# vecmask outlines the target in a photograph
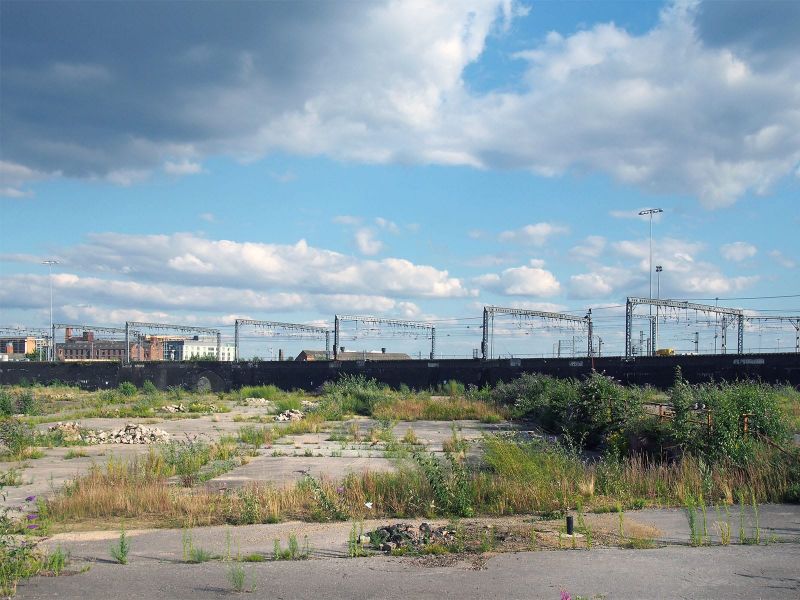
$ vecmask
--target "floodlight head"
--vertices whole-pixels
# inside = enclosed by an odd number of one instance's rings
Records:
[[[663,269],[661,265],[657,265],[656,268],[656,272],[660,273],[661,271],[662,273]]]

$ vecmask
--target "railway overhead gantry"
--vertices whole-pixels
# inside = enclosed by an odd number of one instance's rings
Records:
[[[588,341],[587,346],[587,356],[592,357],[594,353],[593,346],[593,328],[590,308],[584,317],[562,313],[516,308],[492,306],[484,306],[483,313],[481,352],[483,360],[488,360],[491,356],[489,341],[490,320],[492,322],[495,315],[510,315],[525,318],[534,318],[552,322],[577,324],[586,328]]]
[[[334,321],[334,345],[333,356],[334,360],[338,360],[340,335],[340,323],[348,321],[367,324],[386,325],[397,330],[408,330],[419,329],[429,331],[431,342],[430,359],[434,359],[436,350],[436,329],[434,325],[426,322],[394,319],[360,315],[340,315],[336,314]]]
[[[633,353],[632,336],[632,324],[636,305],[647,305],[662,308],[669,308],[688,311],[692,310],[706,314],[722,315],[720,324],[722,345],[720,353],[725,354],[727,350],[727,328],[735,319],[737,323],[737,354],[743,354],[744,322],[745,318],[744,311],[740,309],[692,303],[687,301],[633,297],[628,297],[626,301],[625,346],[625,357],[631,357]],[[650,321],[651,354],[655,355],[658,345],[657,341],[658,333],[656,317],[647,317]]]
[[[331,356],[330,345],[330,330],[324,327],[301,324],[272,321],[245,319],[236,319],[235,323],[234,344],[235,348],[234,353],[236,362],[239,360],[240,336],[241,327],[250,326],[262,330],[266,330],[273,331],[278,330],[303,333],[310,333],[313,339],[325,339],[326,349],[326,355],[329,360]]]
[[[220,361],[221,355],[221,333],[219,329],[175,324],[153,323],[144,322],[126,321],[124,330],[125,336],[125,362],[130,364],[130,337],[131,333],[141,336],[143,330],[177,331],[183,333],[201,333],[215,336],[216,340],[216,359]]]

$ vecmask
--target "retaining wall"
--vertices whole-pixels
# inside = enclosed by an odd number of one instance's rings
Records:
[[[451,380],[480,386],[513,379],[526,372],[536,372],[559,377],[583,377],[595,369],[626,383],[666,388],[673,382],[675,366],[681,366],[684,378],[694,383],[716,380],[759,379],[767,382],[788,383],[800,389],[800,354],[779,354],[649,357],[626,359],[622,357],[476,360],[424,360],[390,361],[247,362],[231,363],[210,361],[194,362],[140,362],[127,365],[113,362],[96,363],[84,362],[57,363],[13,362],[0,363],[0,384],[17,384],[25,381],[45,384],[59,381],[90,389],[112,388],[127,380],[139,386],[149,379],[160,389],[176,386],[192,389],[206,385],[215,391],[226,391],[248,385],[273,384],[283,389],[314,390],[329,380],[335,380],[343,373],[364,375],[395,387],[404,384],[412,388],[427,388]]]

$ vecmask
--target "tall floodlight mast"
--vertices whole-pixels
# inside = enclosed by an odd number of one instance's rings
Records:
[[[638,213],[641,216],[649,216],[649,294],[649,298],[651,301],[653,297],[652,290],[653,258],[653,237],[652,233],[653,215],[663,213],[662,208],[652,208],[643,210]],[[651,340],[650,344],[651,348],[651,354],[655,355],[656,350],[654,337],[655,329],[652,319],[652,305],[648,308],[650,309],[651,325]]]

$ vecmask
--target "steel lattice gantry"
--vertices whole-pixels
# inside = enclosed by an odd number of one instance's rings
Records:
[[[796,315],[767,315],[763,316],[757,315],[749,315],[745,317],[745,321],[755,321],[762,322],[760,321],[786,322],[790,323],[795,329],[795,352],[800,354],[800,316]]]
[[[729,318],[735,318],[737,322],[737,353],[741,354],[743,350],[744,324],[744,311],[740,309],[714,306],[676,300],[666,300],[632,297],[628,297],[626,301],[625,350],[625,356],[629,358],[632,354],[632,323],[634,310],[637,305],[647,305],[659,307],[691,310],[722,315],[721,324],[722,354],[726,354],[727,336],[727,328],[729,324]],[[657,347],[657,330],[655,318],[650,318],[651,338],[651,348],[653,356]]]
[[[335,315],[334,324],[334,347],[333,356],[334,360],[338,360],[340,333],[340,323],[343,321],[351,321],[364,323],[383,324],[389,325],[394,327],[430,330],[431,344],[430,359],[434,359],[436,347],[436,328],[432,324],[423,322],[393,319],[383,318],[371,316],[351,315]]]
[[[532,310],[526,309],[491,306],[484,306],[483,313],[481,352],[484,360],[489,359],[489,321],[490,315],[495,315],[499,314],[531,317],[549,320],[573,323],[577,323],[587,327],[588,344],[587,345],[587,356],[593,356],[593,329],[591,315],[591,309],[589,309],[587,315],[583,317],[562,313]]]
[[[330,332],[327,328],[302,324],[269,321],[245,319],[235,319],[235,339],[234,343],[235,347],[234,353],[236,362],[239,360],[240,330],[240,326],[251,326],[264,328],[283,329],[293,331],[307,332],[317,334],[320,338],[324,336],[326,347],[326,354],[328,359],[330,359]]]
[[[129,321],[125,323],[125,362],[130,364],[130,333],[135,333],[140,334],[139,329],[149,329],[178,331],[188,333],[204,333],[216,336],[216,347],[217,361],[221,356],[221,333],[219,329],[180,325],[158,323],[136,322]]]

